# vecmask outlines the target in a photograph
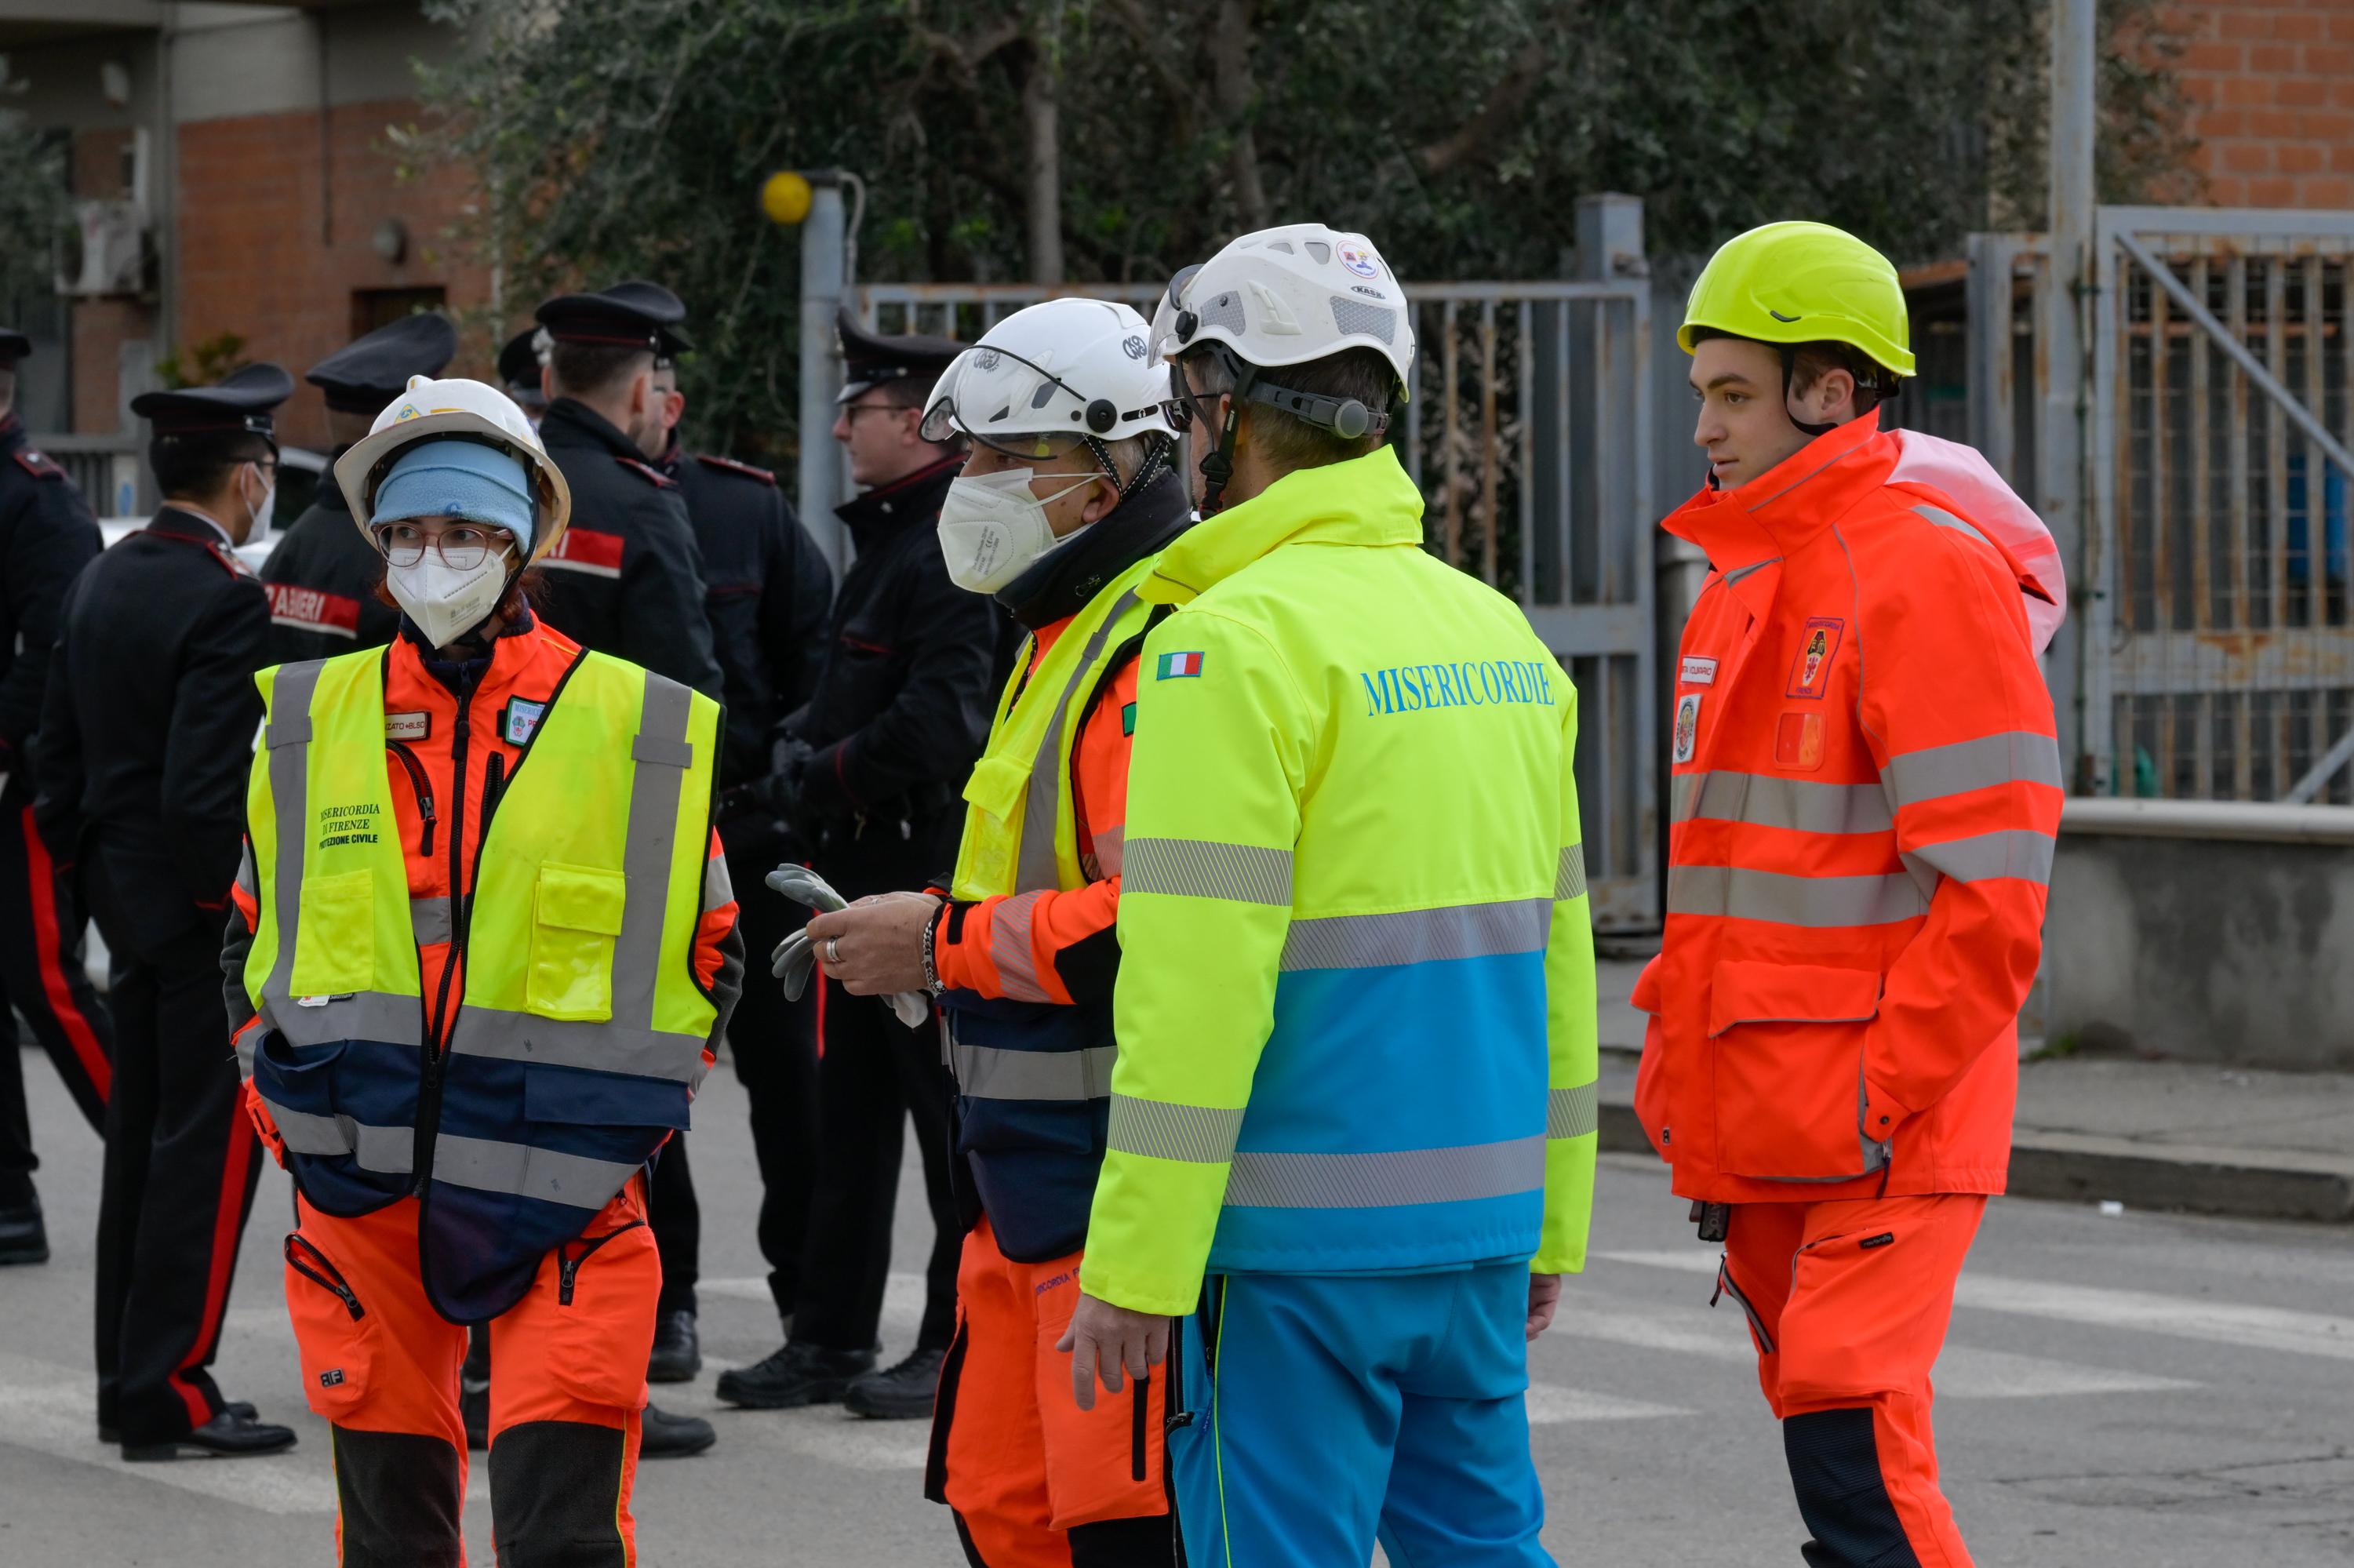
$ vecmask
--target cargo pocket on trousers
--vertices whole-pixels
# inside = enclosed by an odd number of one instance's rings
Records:
[[[601,1022],[610,1020],[615,941],[620,931],[626,898],[626,876],[616,870],[547,863],[540,866],[535,889],[525,1005],[531,1012],[552,1019]]]
[[[287,1234],[283,1247],[287,1269],[284,1290],[297,1341],[306,1401],[313,1412],[331,1422],[345,1421],[367,1402],[378,1326],[333,1261],[309,1238],[299,1232]]]
[[[1865,1031],[1877,1012],[1882,977],[1873,970],[1737,960],[1716,965],[1708,1015],[1713,1052],[1720,1168],[1728,1174],[1788,1181],[1834,1181],[1864,1177],[1886,1162],[1886,1147],[1863,1137],[1861,1124],[1862,1059]]]
[[[638,1219],[605,1233],[561,1243],[549,1255],[557,1273],[557,1293],[546,1357],[555,1379],[567,1393],[582,1402],[627,1411],[640,1409],[647,1400],[646,1369],[652,1347],[662,1270],[655,1240],[645,1222]]]

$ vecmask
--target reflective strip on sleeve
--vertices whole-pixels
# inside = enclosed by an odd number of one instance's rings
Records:
[[[1674,866],[1669,874],[1668,914],[1742,918],[1807,927],[1858,927],[1894,923],[1926,914],[1927,895],[1910,874],[1807,877],[1728,866]]]
[[[1199,840],[1141,838],[1126,844],[1123,893],[1161,894],[1289,907],[1291,901],[1292,852],[1286,850]]]
[[[734,901],[732,881],[725,853],[709,855],[706,859],[701,908],[705,914],[719,908]]]
[[[1234,1155],[1225,1197],[1227,1206],[1301,1209],[1347,1209],[1473,1201],[1540,1191],[1545,1180],[1544,1138],[1534,1136],[1499,1143],[1414,1150],[1348,1154],[1243,1151]]]
[[[1952,513],[1928,503],[1915,504],[1911,510],[1936,526],[1956,531],[1991,548],[1990,543],[1978,528]]]
[[[1131,589],[1114,604],[1082,651],[1055,709],[1034,762],[1025,795],[1015,887],[1017,892],[1051,890],[1061,885],[1056,858],[1056,822],[1064,778],[1063,737],[1080,683],[1097,662],[1115,627],[1138,597]]]
[[[1548,1093],[1545,1137],[1549,1139],[1575,1138],[1596,1132],[1598,1128],[1598,1081],[1574,1087],[1551,1089]]]
[[[2055,738],[2030,732],[2005,732],[1944,746],[1925,748],[1894,757],[1883,775],[1898,809],[1964,792],[2020,781],[2058,789],[2062,784],[2061,766]]]
[[[515,1195],[567,1205],[594,1213],[643,1168],[640,1162],[621,1163],[507,1142],[457,1136],[444,1130],[436,1137],[431,1174],[433,1180],[475,1190]]]
[[[351,1155],[361,1169],[380,1173],[407,1175],[414,1172],[414,1129],[408,1127],[381,1127],[360,1123],[351,1117],[341,1115],[323,1116],[291,1110],[262,1098],[290,1152],[318,1156]]]
[[[1778,563],[1783,557],[1770,557],[1733,569],[1723,575],[1722,581],[1725,586],[1730,587],[1766,567]]]
[[[704,1036],[659,1031],[621,1022],[617,1002],[613,1022],[553,1020],[525,1012],[494,1009],[470,1003],[461,1008],[448,1047],[452,1054],[634,1075],[699,1086],[705,1075]],[[616,991],[620,986],[617,965]]]
[[[1119,826],[1093,830],[1093,844],[1100,875],[1107,879],[1122,875],[1124,840],[1124,829]]]
[[[1840,784],[1730,771],[1712,771],[1679,775],[1672,779],[1671,821],[1681,821],[1704,819],[1819,833],[1840,834],[1888,832],[1894,822],[1885,787],[1881,783]]]
[[[1426,962],[1541,951],[1548,943],[1553,915],[1552,899],[1531,899],[1369,915],[1296,919],[1289,926],[1278,966],[1283,971],[1386,968]]]
[[[633,765],[622,860],[626,889],[620,929],[612,950],[610,1026],[618,1038],[652,1032],[679,809],[693,750],[687,739],[694,693],[683,683],[646,672],[639,730],[631,747]],[[581,1065],[606,1068],[606,1063],[591,1061]],[[614,1065],[609,1070],[635,1071]]]
[[[451,941],[452,938],[451,901],[442,895],[410,899],[409,911],[413,939],[420,948]]]
[[[2052,836],[2025,829],[1996,832],[1935,843],[1915,845],[1902,856],[1909,866],[1925,867],[1946,878],[1968,883],[2011,877],[2048,885],[2054,858],[2055,842]]]
[[[1585,895],[1587,889],[1585,872],[1581,842],[1565,846],[1560,849],[1552,898],[1557,902],[1573,900]]]
[[[999,974],[1002,995],[1011,1000],[1032,1002],[1047,1002],[1053,1001],[1038,980],[1032,942],[1034,910],[1041,893],[1032,892],[1010,895],[993,907],[991,916],[991,959]]]
[[[1223,1163],[1232,1160],[1245,1113],[1242,1108],[1211,1107],[1141,1099],[1116,1094],[1111,1097],[1108,1148],[1124,1153],[1195,1163]]]
[[[1116,1045],[1053,1052],[1001,1049],[951,1042],[951,1066],[960,1094],[974,1099],[1076,1102],[1107,1097],[1118,1054]]]
[[[353,992],[309,1001],[294,998],[265,999],[264,1024],[290,1046],[313,1046],[341,1041],[365,1042],[412,1048],[421,1045],[424,1036],[423,1001],[421,997],[376,992]]]

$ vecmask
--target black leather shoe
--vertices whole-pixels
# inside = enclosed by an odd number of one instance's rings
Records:
[[[875,1368],[876,1352],[840,1351],[790,1340],[778,1351],[752,1366],[722,1372],[716,1390],[721,1399],[744,1408],[784,1409],[840,1401],[854,1380]]]
[[[930,1417],[946,1350],[919,1348],[901,1362],[885,1371],[869,1372],[853,1381],[843,1398],[845,1408],[857,1415],[877,1419],[915,1419]]]
[[[234,1401],[224,1403],[224,1413],[249,1422],[258,1419],[257,1407],[249,1402]],[[111,1444],[120,1442],[119,1426],[102,1422],[99,1427],[99,1441]]]
[[[295,1446],[296,1433],[289,1427],[261,1423],[249,1415],[227,1410],[181,1439],[159,1444],[123,1444],[122,1453],[125,1462],[167,1461],[186,1457],[254,1457],[280,1452]]]
[[[42,1264],[50,1256],[41,1206],[27,1188],[24,1200],[0,1208],[0,1266]]]
[[[716,1431],[710,1422],[699,1417],[669,1414],[649,1403],[642,1414],[641,1458],[681,1457],[701,1453],[716,1444]]]
[[[650,1383],[671,1383],[690,1382],[701,1369],[696,1314],[682,1308],[663,1314],[658,1319],[656,1335],[650,1358],[647,1375]]]

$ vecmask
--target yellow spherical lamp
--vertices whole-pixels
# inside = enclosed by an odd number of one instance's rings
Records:
[[[784,169],[772,175],[762,185],[760,199],[762,210],[769,220],[782,226],[797,225],[806,217],[811,207],[811,187],[807,178],[798,172]]]

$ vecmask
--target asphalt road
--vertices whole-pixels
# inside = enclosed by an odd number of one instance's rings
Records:
[[[2060,1568],[2320,1568],[2354,1560],[2354,1234],[2343,1230],[2139,1214],[2015,1201],[1997,1204],[1976,1249],[1938,1381],[1946,1480],[1979,1563]],[[45,1267],[0,1270],[0,1568],[150,1564],[264,1568],[332,1562],[333,1498],[323,1426],[303,1410],[278,1284],[285,1178],[268,1173],[243,1249],[219,1370],[225,1388],[301,1428],[299,1448],[274,1459],[127,1467],[95,1439],[88,1369],[90,1261],[99,1153],[41,1057],[25,1056],[57,1256]],[[1545,1540],[1563,1564],[1795,1565],[1800,1531],[1737,1310],[1707,1308],[1712,1254],[1695,1243],[1655,1165],[1610,1156],[1599,1184],[1596,1255],[1532,1359],[1532,1416],[1552,1515]],[[705,1206],[706,1373],[662,1403],[714,1416],[722,1442],[705,1457],[645,1467],[637,1497],[646,1568],[718,1564],[952,1565],[960,1561],[944,1512],[919,1497],[923,1425],[864,1423],[833,1411],[748,1414],[717,1407],[711,1376],[771,1349],[778,1336],[752,1238],[755,1186],[740,1092],[723,1066],[697,1106],[696,1168]],[[889,1353],[904,1350],[915,1327],[914,1276],[896,1276],[885,1330]],[[472,1561],[490,1563],[487,1483],[476,1466],[468,1507]],[[913,1268],[926,1223],[902,1182],[900,1266]]]

